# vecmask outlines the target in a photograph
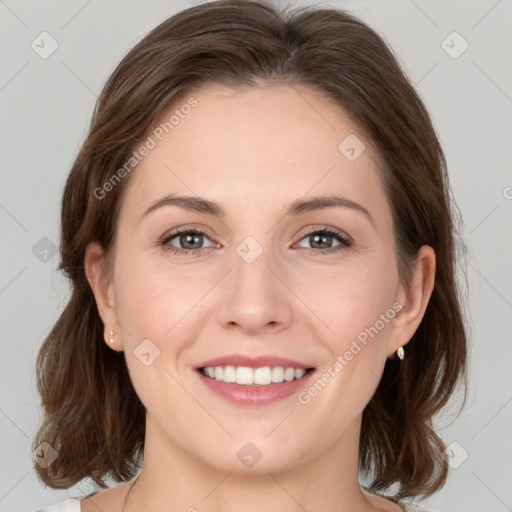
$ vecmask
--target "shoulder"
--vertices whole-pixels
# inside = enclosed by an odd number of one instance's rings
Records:
[[[403,500],[399,500],[397,503],[404,511],[405,512],[429,512],[428,510],[424,508],[419,505],[409,502]]]
[[[56,504],[45,507],[34,512],[81,512],[81,499],[75,498],[70,498]]]
[[[414,503],[401,499],[399,499],[384,495],[376,492],[372,492],[367,486],[361,485],[362,491],[367,494],[368,497],[377,497],[391,503],[398,505],[403,512],[429,512],[428,510]]]
[[[37,510],[34,512],[94,512],[112,510],[118,510],[121,508],[123,499],[129,484],[124,483],[107,489],[92,492],[86,495],[80,497],[70,498],[52,505]]]

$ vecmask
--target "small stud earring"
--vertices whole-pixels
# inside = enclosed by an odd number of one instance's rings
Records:
[[[404,350],[402,346],[399,346],[397,350],[397,354],[398,358],[402,361],[404,360]]]
[[[114,343],[114,337],[113,339],[114,333],[111,329],[109,332],[110,337],[109,341],[110,343]]]

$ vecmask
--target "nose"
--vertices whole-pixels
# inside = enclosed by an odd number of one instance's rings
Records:
[[[220,305],[218,311],[218,319],[223,327],[231,330],[236,329],[247,334],[256,335],[271,332],[275,333],[288,327],[292,319],[293,305],[293,295],[286,285],[286,273],[283,265],[279,263],[271,250],[265,250],[251,239],[246,246],[242,243],[234,253],[232,269],[221,283]],[[254,256],[260,254],[253,260]]]

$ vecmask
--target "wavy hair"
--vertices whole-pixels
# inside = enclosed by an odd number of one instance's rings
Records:
[[[104,344],[102,321],[84,271],[84,255],[88,243],[99,241],[107,257],[112,253],[122,196],[132,172],[100,199],[97,192],[123,166],[169,108],[184,94],[213,82],[235,88],[262,84],[309,85],[344,109],[376,148],[385,190],[393,214],[395,245],[400,277],[406,283],[420,246],[433,246],[436,256],[435,285],[423,319],[407,346],[407,356],[401,365],[396,359],[387,359],[379,387],[363,412],[360,445],[360,470],[371,479],[371,491],[385,490],[397,484],[396,497],[432,495],[446,483],[448,468],[444,444],[431,422],[462,382],[467,394],[467,337],[463,317],[463,298],[456,280],[455,236],[457,211],[453,205],[443,151],[425,106],[383,38],[357,18],[342,9],[309,7],[279,9],[265,1],[221,0],[197,5],[175,14],[153,29],[125,55],[106,83],[96,105],[87,136],[70,170],[61,203],[61,266],[73,287],[69,302],[41,346],[37,360],[37,383],[44,415],[32,447],[47,441],[58,453],[58,458],[46,469],[34,464],[41,480],[52,488],[67,488],[88,477],[104,488],[106,476],[120,482],[133,478],[142,459],[145,435],[145,410],[132,385],[123,352],[115,352]]]

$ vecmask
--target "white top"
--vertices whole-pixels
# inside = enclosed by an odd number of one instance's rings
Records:
[[[36,511],[37,512],[81,512],[81,501],[87,497],[86,495],[82,498],[70,498],[64,501],[58,503]],[[401,500],[399,500],[398,505],[402,507],[405,512],[429,512],[421,506]]]
[[[81,512],[81,500],[76,498],[71,498],[60,502],[54,505],[51,505],[45,508],[37,510],[36,512]]]

